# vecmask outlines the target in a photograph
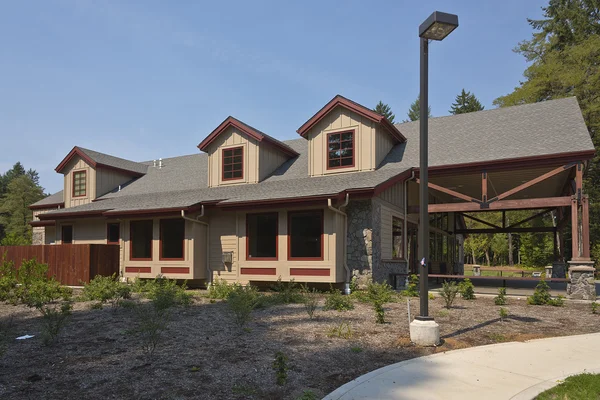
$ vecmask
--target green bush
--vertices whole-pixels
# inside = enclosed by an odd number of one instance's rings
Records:
[[[376,318],[376,323],[385,323],[385,313],[383,305],[392,301],[395,293],[390,285],[386,282],[382,283],[377,283],[370,281],[367,285],[366,296],[369,301],[373,304]]]
[[[501,287],[499,288],[498,289],[498,294],[494,299],[495,304],[498,305],[506,305],[507,300],[506,297],[506,289],[505,287]]]
[[[303,303],[304,299],[301,293],[301,288],[297,285],[293,279],[288,282],[282,282],[280,276],[277,281],[271,288],[275,293],[269,299],[270,304],[290,304]]]
[[[336,289],[331,286],[330,290],[326,298],[323,310],[330,310],[345,311],[354,309],[354,305],[350,296],[344,296],[340,290]]]
[[[500,320],[502,321],[509,316],[509,314],[508,310],[503,307],[500,307],[499,312]]]
[[[308,315],[311,320],[314,318],[314,315],[318,307],[319,295],[318,291],[315,288],[309,289],[306,285],[302,287],[303,302],[304,308]]]
[[[288,365],[287,366],[288,358],[283,352],[279,351],[275,354],[275,358],[272,367],[275,372],[276,376],[276,381],[277,385],[281,386],[285,385],[287,381],[287,377]]]
[[[547,283],[542,279],[536,287],[533,295],[528,297],[527,300],[528,304],[533,305],[545,305],[550,304],[552,298],[549,291],[549,287]]]
[[[208,297],[211,299],[223,299],[221,300],[227,299],[229,295],[236,285],[229,285],[226,280],[217,278],[208,286]]]
[[[459,284],[459,291],[463,299],[468,300],[475,300],[474,286],[470,279],[465,277],[464,281]]]
[[[37,308],[41,313],[43,318],[42,333],[42,340],[45,345],[50,345],[55,343],[59,335],[71,314],[72,306],[72,302],[63,302],[59,304],[46,304],[38,306]]]
[[[560,295],[556,296],[558,297],[549,300],[548,304],[552,306],[559,307],[565,306],[564,305],[564,296]]]
[[[13,301],[18,282],[17,279],[16,269],[13,262],[6,259],[4,255],[0,263],[0,301]]]
[[[450,309],[458,293],[459,289],[457,284],[453,280],[452,282],[444,281],[442,285],[442,290],[440,293],[441,297],[445,300],[445,308]]]
[[[128,284],[121,282],[116,274],[111,275],[113,276],[102,276],[98,275],[95,277],[88,283],[84,285],[82,296],[86,301],[98,301],[103,304],[109,302],[114,307],[118,307],[124,299],[130,299],[132,290]]]
[[[411,274],[409,278],[409,282],[407,286],[406,290],[402,291],[402,295],[409,297],[419,297],[419,279],[418,275],[414,274]]]
[[[139,305],[135,307],[135,325],[132,332],[138,336],[142,349],[146,355],[148,361],[152,361],[155,350],[163,338],[162,333],[168,328],[170,317],[168,309],[162,309],[146,305]]]
[[[349,286],[351,291],[351,293],[358,291],[359,289],[358,277],[355,275],[353,275],[350,282]]]
[[[56,302],[60,299],[67,301],[71,301],[72,293],[72,289],[68,287],[63,286],[53,278],[36,281],[32,281],[27,286],[22,285],[18,288],[20,302],[28,306],[38,308],[45,304]]]
[[[146,291],[145,296],[150,299],[154,307],[159,310],[164,310],[176,306],[188,306],[192,304],[192,295],[186,292],[186,281],[181,286],[177,285],[177,281],[173,279],[169,279],[159,275],[154,280],[146,282]]]
[[[227,299],[227,305],[234,318],[234,322],[241,328],[250,320],[252,311],[261,303],[263,295],[259,294],[257,288],[251,285],[242,286],[237,284],[230,293]]]

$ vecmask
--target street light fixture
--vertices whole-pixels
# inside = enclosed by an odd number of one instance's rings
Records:
[[[429,250],[428,175],[428,48],[429,40],[442,40],[452,32],[458,25],[458,16],[437,11],[431,14],[419,27],[420,47],[420,127],[419,210],[420,217],[419,226],[420,291],[420,313],[410,325],[410,335],[413,342],[420,345],[439,345],[439,326],[428,313],[428,280]]]

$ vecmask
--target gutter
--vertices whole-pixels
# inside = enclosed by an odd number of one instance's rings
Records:
[[[206,259],[207,281],[207,285],[210,285],[212,281],[212,271],[210,267],[210,255],[209,251],[210,239],[210,226],[208,222],[201,221],[197,219],[204,217],[205,208],[203,204],[201,207],[201,213],[195,219],[185,216],[185,210],[181,209],[181,217],[186,220],[206,226],[206,251],[205,249]]]
[[[331,198],[328,199],[328,208],[334,212],[338,214],[343,216],[344,220],[343,229],[344,232],[343,237],[343,265],[346,273],[346,277],[344,286],[344,290],[345,294],[350,295],[350,286],[351,272],[347,264],[347,215],[347,214],[340,210],[346,207],[349,202],[349,195],[347,192],[346,195],[345,202],[337,208],[333,207]]]

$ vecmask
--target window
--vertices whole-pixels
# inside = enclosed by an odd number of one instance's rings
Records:
[[[152,250],[153,228],[153,221],[151,220],[130,221],[130,260],[143,260],[147,261],[152,260]]]
[[[72,197],[81,197],[86,196],[86,171],[75,171],[73,174],[73,190]]]
[[[400,259],[404,258],[403,249],[403,220],[396,217],[392,217],[392,257],[395,259]]]
[[[327,135],[328,141],[328,161],[327,168],[330,169],[348,167],[354,166],[354,131],[330,133]]]
[[[247,214],[246,220],[247,238],[247,260],[277,260],[278,256],[277,248],[278,226],[278,213],[266,213],[262,214]]]
[[[228,180],[239,179],[243,178],[243,147],[237,147],[235,148],[223,149],[222,156],[223,154],[222,171],[222,180]]]
[[[64,225],[61,230],[62,234],[62,244],[72,244],[73,242],[73,226],[71,225]]]
[[[294,259],[323,260],[323,210],[317,211],[309,211],[289,213],[288,230],[288,259]]]
[[[118,223],[108,223],[107,226],[107,244],[119,244],[120,234],[120,224]]]
[[[160,260],[184,260],[184,254],[185,224],[185,220],[178,218],[180,219],[168,219],[160,220]]]

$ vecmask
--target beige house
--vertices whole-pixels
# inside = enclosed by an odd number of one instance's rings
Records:
[[[38,244],[94,243],[119,245],[122,276],[150,278],[160,274],[173,278],[206,281],[218,278],[238,282],[288,280],[306,282],[347,283],[353,274],[372,273],[376,280],[389,280],[417,270],[418,188],[418,121],[393,125],[382,116],[341,96],[336,96],[297,130],[302,138],[282,142],[230,116],[197,146],[202,153],[147,162],[134,162],[75,146],[55,170],[64,175],[64,190],[30,206],[34,211],[34,239]],[[543,208],[536,198],[560,197],[577,175],[571,168],[544,178],[542,184],[518,190],[490,207],[492,192],[502,193],[568,163],[585,164],[595,152],[575,98],[439,118],[430,119],[430,227],[431,270],[444,273],[462,270],[462,239],[465,232],[464,211],[472,211],[465,204],[486,209]],[[464,199],[479,196],[479,191],[486,191],[479,204]],[[485,190],[481,185],[482,173],[486,174]]]

